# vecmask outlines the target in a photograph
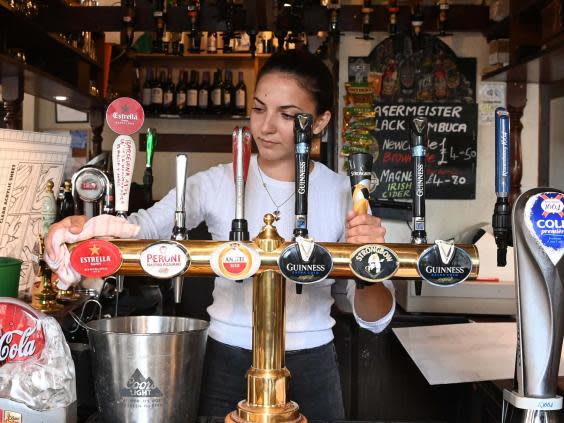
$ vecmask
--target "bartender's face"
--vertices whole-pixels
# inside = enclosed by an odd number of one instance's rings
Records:
[[[275,72],[264,75],[260,80],[255,90],[250,120],[250,129],[257,146],[260,155],[263,160],[294,160],[294,116],[301,112],[312,114],[314,118],[313,133],[318,134],[326,126],[331,114],[327,112],[320,116],[316,116],[316,104],[310,93],[301,86],[294,76],[283,73]]]

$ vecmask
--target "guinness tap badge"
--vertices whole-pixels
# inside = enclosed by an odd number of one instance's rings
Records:
[[[190,265],[190,257],[188,252],[183,245],[175,241],[159,241],[149,245],[140,254],[140,264],[144,271],[155,278],[163,279],[167,279],[184,274]]]
[[[256,250],[245,244],[238,242],[228,242],[215,249],[211,255],[210,260],[210,264],[213,271],[219,276],[227,279],[239,281],[253,276],[259,269],[261,261],[260,256]]]
[[[333,260],[328,250],[310,239],[301,237],[297,237],[296,242],[288,246],[280,255],[278,259],[278,263],[281,273],[288,279],[299,284],[307,284],[319,282],[325,279],[331,273],[333,266]]]
[[[460,283],[466,280],[470,274],[472,269],[472,260],[466,251],[454,245],[454,240],[445,241],[437,240],[434,246],[428,248],[420,255],[417,265],[418,271],[421,277],[428,282],[434,285],[441,286],[452,286]]]
[[[389,279],[396,273],[399,268],[399,259],[395,252],[388,247],[376,244],[371,244],[360,247],[351,254],[349,267],[355,276],[360,279],[367,282],[380,282]]]

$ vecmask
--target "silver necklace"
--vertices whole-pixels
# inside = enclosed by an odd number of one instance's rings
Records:
[[[280,208],[283,206],[294,196],[295,192],[291,192],[293,193],[284,201],[280,204],[277,204],[273,198],[267,187],[266,183],[264,181],[260,167],[257,162],[257,167],[260,179],[264,188],[273,204],[275,205],[276,209],[273,213],[273,214],[278,221],[280,214]]]

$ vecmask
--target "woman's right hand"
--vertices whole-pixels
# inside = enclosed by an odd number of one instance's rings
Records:
[[[83,229],[84,225],[87,221],[87,217],[83,215],[73,215],[75,216],[70,216],[50,226],[48,233],[44,240],[46,253],[52,262],[56,262],[60,261],[61,257],[58,257],[57,252],[59,249],[59,245],[54,244],[55,240],[64,239],[67,231],[71,234],[78,235]]]
[[[70,261],[70,253],[66,244],[82,241],[99,236],[106,236],[118,238],[134,238],[138,233],[140,229],[138,225],[128,223],[126,219],[110,215],[99,215],[87,221],[86,216],[70,216],[57,223],[52,225],[45,239],[45,247],[46,253],[44,256],[45,261],[52,270],[56,272],[59,278],[59,282],[58,286],[63,289],[68,289],[68,287],[79,282],[81,277],[72,267]]]

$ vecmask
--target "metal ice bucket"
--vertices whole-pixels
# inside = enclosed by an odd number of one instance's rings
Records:
[[[136,316],[96,320],[87,324],[93,363],[93,376],[101,421],[109,423],[154,423],[158,422],[177,423],[190,423],[196,421],[202,371],[209,323],[205,321],[179,317],[145,316]]]

